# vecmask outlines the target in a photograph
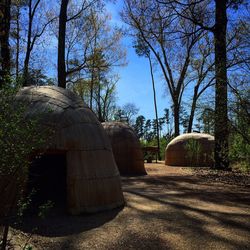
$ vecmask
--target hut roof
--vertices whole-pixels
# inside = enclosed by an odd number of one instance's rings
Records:
[[[51,127],[55,130],[55,134],[49,145],[49,150],[54,151],[65,151],[67,159],[67,191],[68,209],[71,214],[78,214],[84,212],[93,212],[113,208],[122,205],[124,202],[121,186],[119,172],[115,163],[111,146],[102,126],[99,122],[94,114],[83,102],[80,97],[68,90],[53,86],[44,86],[42,87],[25,87],[17,94],[17,100],[28,103],[27,117],[40,114],[42,118],[42,125]]]
[[[187,166],[192,164],[192,158],[194,154],[197,153],[196,160],[196,165],[198,164],[202,166],[207,165],[211,165],[213,162],[212,156],[214,145],[214,136],[208,134],[202,133],[188,133],[177,136],[167,145],[165,153],[165,165],[182,166]],[[195,153],[195,149],[188,149],[188,141],[193,140],[199,145]]]
[[[175,138],[172,140],[171,141],[168,145],[168,146],[172,146],[170,145],[177,143],[184,142],[190,139],[201,140],[205,140],[214,141],[214,136],[210,135],[211,134],[201,133],[186,133],[181,135],[180,135]]]
[[[134,131],[128,124],[120,122],[104,122],[102,124],[109,138],[111,143],[114,156],[119,170],[121,174],[126,175],[131,175],[146,174],[146,171],[144,167],[144,162],[143,153],[141,148],[140,143]]]

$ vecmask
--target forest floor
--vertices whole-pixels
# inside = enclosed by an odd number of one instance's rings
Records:
[[[219,173],[202,168],[195,170],[187,168],[165,166],[163,162],[158,163],[146,164],[148,176],[128,177],[122,177],[124,195],[126,200],[126,207],[92,215],[78,216],[59,215],[55,217],[49,217],[37,223],[26,221],[24,228],[12,229],[11,238],[17,249],[26,242],[35,249],[80,249],[127,249],[198,249],[220,249],[250,249],[250,190],[249,175]],[[34,234],[31,230],[37,226]]]

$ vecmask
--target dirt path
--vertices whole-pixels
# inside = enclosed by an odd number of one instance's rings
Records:
[[[149,175],[141,177],[129,177],[123,178],[123,188],[127,204],[124,208],[88,216],[75,217],[67,216],[60,216],[49,218],[41,223],[37,232],[32,238],[31,242],[35,249],[139,249],[237,249],[250,249],[250,189],[243,187],[207,182],[196,177],[187,169],[175,167],[167,167],[162,164],[146,164]],[[32,227],[28,220],[22,231],[30,232]],[[19,235],[23,243],[24,238]]]

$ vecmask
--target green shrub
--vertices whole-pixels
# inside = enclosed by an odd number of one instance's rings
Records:
[[[1,205],[0,210],[0,218],[5,229],[3,234],[1,246],[3,250],[6,246],[10,218],[14,219],[17,214],[17,210],[18,206],[25,207],[25,202],[22,198],[21,200],[28,174],[28,166],[29,168],[32,153],[37,150],[44,147],[45,144],[53,131],[45,129],[40,126],[40,114],[35,117],[27,119],[26,117],[27,109],[27,104],[16,101],[16,95],[19,89],[20,88],[7,80],[5,84],[0,90],[0,172],[0,201]],[[20,206],[20,202],[24,202],[24,204]]]
[[[191,166],[196,166],[198,165],[201,152],[201,145],[198,140],[193,139],[189,139],[185,145],[185,148],[187,152],[187,158],[189,161]]]
[[[233,166],[237,166],[237,168],[240,168],[245,171],[250,171],[250,145],[240,134],[236,133],[234,134],[232,134],[230,138],[229,149],[229,153],[230,161]],[[250,130],[249,128],[249,132],[250,134]]]

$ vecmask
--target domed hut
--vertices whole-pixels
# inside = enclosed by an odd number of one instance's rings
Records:
[[[211,166],[213,163],[214,138],[214,137],[208,134],[202,133],[187,133],[178,136],[175,138],[167,145],[165,153],[165,165],[180,166]]]
[[[141,148],[140,143],[135,133],[132,128],[128,125],[124,123],[120,122],[104,122],[102,124],[109,138],[111,143],[114,156],[116,162],[121,175],[143,175],[147,173],[144,167],[144,162],[143,153]]]
[[[42,176],[39,180],[41,183],[40,187],[46,188],[45,194],[56,192],[55,196],[65,195],[65,199],[67,211],[72,214],[78,214],[88,212],[96,212],[102,210],[111,209],[122,205],[124,200],[121,188],[120,176],[112,152],[112,148],[103,128],[92,111],[84,104],[80,97],[68,90],[53,86],[45,86],[41,87],[25,87],[17,94],[17,101],[24,101],[28,105],[27,117],[41,114],[41,124],[47,128],[52,128],[55,132],[46,149],[45,153],[40,159],[36,160],[31,169]]]

